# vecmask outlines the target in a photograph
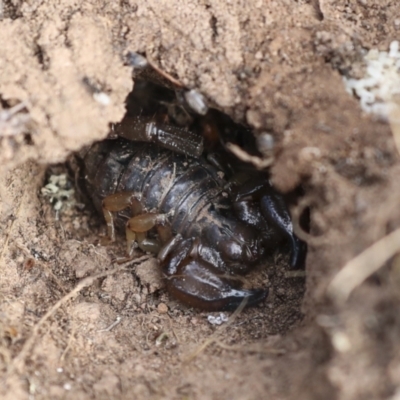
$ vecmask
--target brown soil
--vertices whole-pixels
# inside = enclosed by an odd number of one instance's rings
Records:
[[[395,257],[355,290],[346,302],[332,302],[326,294],[326,287],[346,263],[377,240],[400,227],[399,159],[388,124],[361,112],[358,102],[345,91],[341,74],[358,77],[363,73],[362,49],[385,49],[400,33],[400,3],[395,0],[368,0],[192,1],[89,1],[27,2],[7,0],[0,10],[0,163],[0,234],[0,396],[5,399],[167,398],[192,399],[397,399],[400,392],[400,295],[399,258]],[[216,327],[207,322],[207,314],[179,305],[165,293],[154,260],[148,259],[115,271],[110,258],[122,249],[98,245],[100,232],[105,232],[99,219],[71,203],[57,214],[40,191],[44,184],[47,165],[64,161],[71,152],[107,135],[109,122],[119,121],[124,113],[124,100],[132,88],[131,68],[123,63],[127,51],[142,52],[157,65],[187,86],[199,89],[217,108],[254,127],[256,133],[271,131],[275,139],[275,160],[271,169],[273,183],[284,192],[303,186],[301,205],[310,207],[310,234],[300,233],[309,243],[304,296],[304,278],[289,277],[280,256],[274,258],[255,278],[273,292],[265,304],[237,316],[230,324]],[[6,110],[23,102],[21,110],[10,117]]]

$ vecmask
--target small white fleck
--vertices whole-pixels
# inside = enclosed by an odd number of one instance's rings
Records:
[[[97,93],[93,93],[93,96],[94,100],[101,104],[105,106],[109,105],[111,103],[111,99],[110,98],[106,93],[102,92],[95,92]]]
[[[343,353],[348,352],[351,348],[351,343],[348,336],[343,332],[335,332],[332,336],[332,343],[335,349],[339,352]]]
[[[60,373],[64,372],[63,371],[63,369],[64,368],[61,367],[57,368],[57,372]]]
[[[228,321],[228,317],[223,313],[219,313],[221,314],[218,316],[208,315],[207,318],[208,322],[212,325],[220,325],[223,323]]]
[[[65,383],[63,386],[64,390],[68,390],[67,391],[71,390],[72,387],[70,383]]]
[[[54,204],[53,209],[56,211],[60,211],[63,205],[63,202],[59,200]]]
[[[390,46],[389,57],[396,58],[399,56],[399,42],[397,41],[392,41],[390,44]]]

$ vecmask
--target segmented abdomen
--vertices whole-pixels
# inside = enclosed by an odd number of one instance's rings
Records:
[[[107,196],[116,192],[133,191],[146,210],[170,215],[169,219],[174,233],[180,233],[184,236],[198,236],[202,228],[201,221],[206,224],[208,211],[216,205],[227,207],[227,201],[223,194],[223,189],[226,182],[217,170],[203,158],[195,159],[162,149],[150,144],[127,141],[120,139],[101,142],[94,145],[84,157],[86,187],[97,209],[101,212],[102,206],[101,202]],[[117,215],[115,224],[121,227],[125,226],[126,221],[131,215],[130,210],[125,210]]]

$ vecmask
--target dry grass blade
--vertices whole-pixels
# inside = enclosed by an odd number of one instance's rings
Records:
[[[338,274],[334,278],[329,285],[327,290],[328,296],[338,303],[342,303],[346,301],[354,289],[358,286],[374,273],[379,270],[383,264],[400,251],[400,228],[386,236],[369,247],[360,254],[348,262]]]
[[[282,348],[277,348],[273,346],[268,346],[262,342],[243,345],[227,345],[221,341],[215,340],[216,345],[225,350],[239,352],[243,353],[266,354],[271,355],[269,354],[281,355],[286,354],[286,350]]]
[[[8,137],[15,136],[23,132],[31,118],[29,113],[22,113],[20,112],[27,108],[28,102],[22,102],[10,108],[6,109],[0,109],[0,137]]]
[[[391,103],[392,106],[389,115],[389,121],[393,136],[396,147],[399,154],[400,154],[400,105],[396,103]]]
[[[5,241],[2,249],[0,253],[0,262],[2,262],[4,257],[4,255],[8,248],[8,245],[11,234],[14,228],[14,225],[15,221],[18,221],[18,216],[20,215],[21,209],[24,203],[24,201],[26,190],[24,190],[21,196],[21,199],[17,209],[15,213],[15,217],[11,222],[7,232],[6,233]]]
[[[238,307],[233,313],[230,317],[226,324],[218,329],[206,340],[191,354],[187,358],[183,363],[189,363],[209,346],[213,343],[218,342],[218,336],[232,324],[241,313],[247,304],[249,298],[245,298]]]
[[[20,352],[13,360],[8,370],[8,375],[20,368],[33,345],[39,333],[40,329],[44,324],[61,306],[74,297],[83,289],[88,286],[92,285],[95,280],[101,278],[109,276],[114,274],[127,268],[128,266],[146,261],[150,256],[144,256],[111,270],[96,274],[83,279],[76,285],[76,287],[56,302],[45,314],[34,327],[29,338],[25,342]]]

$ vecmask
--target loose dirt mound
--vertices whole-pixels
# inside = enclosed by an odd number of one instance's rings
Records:
[[[2,167],[0,179],[0,287],[0,321],[1,397],[10,399],[39,398],[198,398],[357,399],[398,398],[400,391],[400,368],[399,259],[395,257],[355,290],[346,302],[328,300],[326,288],[346,262],[400,226],[399,159],[388,124],[362,113],[357,100],[346,92],[341,75],[363,77],[365,49],[387,50],[400,31],[400,6],[397,1],[383,0],[377,2],[337,0],[253,2],[189,1],[88,1],[82,2],[65,1],[53,2],[6,1],[0,11],[0,160]],[[217,327],[209,323],[206,314],[186,308],[166,296],[153,259],[142,259],[126,267],[111,265],[111,255],[124,251],[118,248],[98,246],[101,221],[66,195],[59,197],[65,206],[57,213],[40,191],[44,184],[47,164],[63,162],[70,153],[107,135],[109,123],[119,121],[124,113],[124,100],[132,88],[131,68],[125,62],[128,51],[141,52],[159,68],[206,95],[212,105],[255,128],[255,134],[272,133],[275,144],[271,175],[275,186],[286,192],[302,185],[303,196],[292,210],[296,222],[302,208],[310,208],[310,233],[297,232],[309,242],[304,297],[304,279],[288,275],[284,261],[279,256],[255,274],[259,284],[270,286],[272,294],[264,305],[239,315],[228,325]],[[373,266],[376,254],[362,261],[364,269]],[[57,176],[66,170],[59,166],[50,172]]]

